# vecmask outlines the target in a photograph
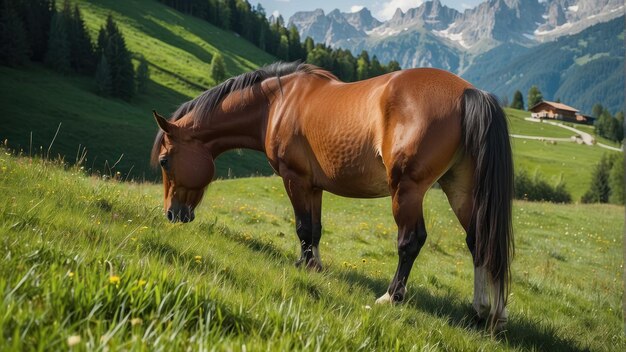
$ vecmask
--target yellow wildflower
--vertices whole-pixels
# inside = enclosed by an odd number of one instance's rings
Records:
[[[109,277],[109,282],[110,284],[119,285],[120,281],[120,277],[116,275],[113,275]]]
[[[147,281],[142,279],[139,279],[137,283],[137,285],[141,287],[145,285],[146,285]]]
[[[73,278],[75,274],[73,274],[75,273],[71,271],[70,272],[69,271],[67,275],[69,278]]]

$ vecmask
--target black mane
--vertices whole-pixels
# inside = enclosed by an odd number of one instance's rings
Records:
[[[230,94],[253,86],[269,78],[275,77],[279,78],[297,72],[301,72],[315,74],[328,79],[336,79],[336,77],[329,72],[312,65],[295,62],[286,63],[284,62],[277,62],[251,72],[244,73],[238,76],[231,78],[220,84],[212,88],[207,90],[197,97],[180,105],[178,109],[171,116],[170,121],[176,121],[193,111],[193,121],[195,126],[207,119],[225,97]],[[151,161],[153,166],[157,166],[158,156],[163,139],[163,132],[159,131],[156,137],[152,150]]]

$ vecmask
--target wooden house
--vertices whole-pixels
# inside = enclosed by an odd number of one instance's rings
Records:
[[[566,121],[570,122],[587,123],[587,119],[577,119],[577,115],[582,116],[578,114],[579,110],[561,103],[552,102],[548,101],[541,101],[530,108],[529,111],[531,111],[531,117],[539,119],[552,119]]]

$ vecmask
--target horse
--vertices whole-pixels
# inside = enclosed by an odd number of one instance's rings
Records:
[[[229,79],[180,106],[168,120],[153,111],[159,129],[152,149],[151,160],[153,165],[161,168],[164,188],[164,210],[169,221],[186,223],[194,220],[194,212],[214,174],[214,160],[223,152],[236,148],[246,148],[263,152],[274,170],[282,179],[294,211],[297,237],[300,243],[300,258],[295,265],[317,270],[323,269],[319,249],[322,230],[321,209],[323,190],[345,197],[362,198],[391,197],[392,213],[397,225],[397,269],[387,290],[375,303],[396,303],[404,301],[409,274],[427,236],[423,212],[423,199],[428,189],[437,181],[466,233],[466,243],[473,259],[474,275],[474,318],[494,331],[502,331],[508,319],[506,307],[510,283],[510,264],[514,249],[511,219],[513,187],[513,163],[506,116],[494,95],[478,89],[454,74],[434,68],[407,69],[352,83],[342,82],[330,72],[308,64],[279,62]]]

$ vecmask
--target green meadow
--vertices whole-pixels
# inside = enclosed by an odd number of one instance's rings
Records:
[[[111,350],[346,350],[439,350],[470,351],[485,350],[614,351],[626,348],[623,332],[621,300],[623,287],[622,231],[624,207],[611,205],[559,205],[518,201],[513,204],[516,256],[512,266],[512,289],[509,301],[510,320],[507,333],[494,337],[471,325],[472,265],[461,228],[440,190],[430,190],[426,202],[426,218],[429,238],[413,269],[406,303],[393,306],[374,306],[374,300],[384,292],[396,267],[395,234],[389,199],[357,200],[325,195],[323,216],[324,228],[320,252],[326,268],[320,274],[293,267],[298,249],[291,208],[277,176],[218,181],[212,184],[198,210],[196,221],[187,225],[167,223],[161,211],[162,186],[119,182],[85,175],[79,168],[33,158],[14,156],[3,150],[0,156],[0,188],[4,201],[0,203],[0,293],[4,302],[0,307],[0,345],[3,350]]]

